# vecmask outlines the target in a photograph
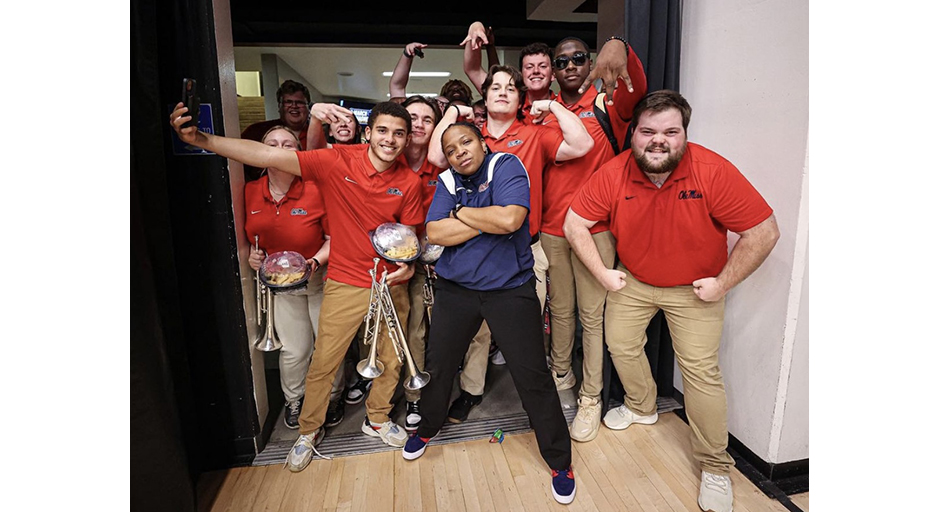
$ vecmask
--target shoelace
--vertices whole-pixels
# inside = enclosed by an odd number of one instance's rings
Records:
[[[324,455],[319,452],[316,448],[316,435],[309,435],[309,448],[319,457],[326,460],[332,460],[332,458]]]
[[[582,404],[579,399],[579,407],[577,415],[583,417],[585,421],[589,422],[593,420],[594,416],[596,416],[599,411],[599,407],[595,407],[588,403]]]
[[[290,401],[288,404],[288,408],[291,414],[295,415],[300,413],[301,405],[300,407],[300,402],[299,400],[297,401]]]
[[[707,472],[704,472],[703,484],[705,487],[715,491],[721,492],[723,494],[727,494],[728,490],[728,486],[730,479],[727,477],[712,474]]]

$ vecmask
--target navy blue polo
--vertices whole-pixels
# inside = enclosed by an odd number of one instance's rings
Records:
[[[528,213],[522,226],[514,232],[506,235],[484,233],[461,244],[445,248],[435,267],[438,275],[469,289],[479,291],[489,291],[511,289],[522,285],[534,276],[533,268],[534,260],[530,247],[529,218]],[[530,185],[527,172],[519,158],[514,155],[502,153],[493,153],[486,156],[480,168],[472,176],[462,176],[451,168],[441,173],[426,221],[431,222],[447,218],[457,203],[470,207],[504,206],[517,205],[530,209]],[[489,167],[496,155],[500,155],[490,174]],[[454,184],[454,193],[448,190],[448,182]]]

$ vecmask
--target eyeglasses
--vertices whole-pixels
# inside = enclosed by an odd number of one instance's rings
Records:
[[[282,100],[281,103],[283,105],[289,107],[297,106],[298,107],[304,106],[305,108],[308,104],[304,101],[298,100]]]
[[[580,66],[585,64],[588,58],[588,54],[581,52],[577,52],[570,56],[559,56],[554,59],[553,66],[556,69],[563,69],[567,68],[568,64],[573,61],[576,66]]]

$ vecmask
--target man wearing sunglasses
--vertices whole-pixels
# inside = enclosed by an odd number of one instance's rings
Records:
[[[283,125],[295,132],[301,143],[301,150],[308,149],[306,145],[309,120],[310,93],[307,87],[301,83],[291,80],[285,80],[277,90],[276,94],[278,105],[279,118],[255,123],[247,127],[241,134],[241,138],[261,142],[265,134],[273,127],[277,125]],[[245,164],[244,169],[246,182],[258,179],[261,175],[262,170]]]
[[[579,391],[578,412],[569,429],[570,436],[574,441],[585,442],[595,439],[599,428],[602,405],[600,399],[603,386],[603,334],[606,291],[574,253],[565,236],[564,223],[568,207],[581,186],[600,166],[613,158],[621,147],[614,148],[596,116],[607,116],[617,141],[625,140],[634,107],[646,92],[646,77],[641,63],[630,47],[622,40],[611,38],[602,48],[598,58],[603,70],[613,75],[619,85],[611,92],[598,93],[591,82],[602,72],[593,73],[589,47],[581,39],[571,37],[562,40],[555,48],[553,61],[554,77],[560,88],[559,102],[582,121],[594,141],[592,150],[583,157],[553,164],[546,173],[543,197],[542,243],[548,262],[548,273],[551,278],[551,370],[558,390],[571,389],[577,384],[572,365],[576,320],[576,309],[582,325],[583,377]],[[603,263],[612,269],[616,252],[614,239],[606,222],[597,222],[590,231]],[[550,125],[556,121],[548,118],[542,122]]]

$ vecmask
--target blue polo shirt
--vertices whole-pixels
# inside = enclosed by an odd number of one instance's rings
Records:
[[[484,233],[456,246],[445,247],[435,267],[437,274],[446,279],[467,288],[478,291],[492,291],[516,288],[530,280],[534,275],[533,268],[534,260],[530,246],[529,219],[527,214],[522,226],[513,233],[503,235]],[[527,172],[519,158],[514,155],[503,153],[493,153],[486,156],[480,168],[472,176],[462,176],[451,168],[440,174],[435,194],[425,222],[431,222],[447,218],[457,203],[470,207],[504,206],[517,205],[530,209],[530,186]],[[448,183],[453,184],[454,194],[448,189]],[[491,162],[500,155],[497,159],[490,172]]]

